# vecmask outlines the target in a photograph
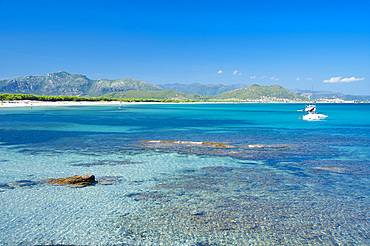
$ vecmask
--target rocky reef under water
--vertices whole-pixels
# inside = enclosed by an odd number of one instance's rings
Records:
[[[107,222],[107,235],[114,235],[116,245],[300,245],[367,245],[370,240],[368,229],[370,225],[367,198],[357,194],[349,195],[335,186],[341,179],[323,178],[331,174],[335,175],[368,174],[360,162],[353,161],[352,165],[333,159],[316,159],[308,158],[313,152],[319,157],[327,155],[328,150],[320,145],[314,146],[308,150],[305,145],[283,144],[242,144],[222,142],[155,140],[141,140],[122,146],[118,144],[96,146],[94,153],[115,153],[120,150],[128,156],[148,151],[149,154],[176,152],[186,157],[190,155],[209,156],[223,156],[235,158],[240,165],[236,166],[220,166],[216,164],[194,169],[185,169],[169,174],[160,175],[152,188],[134,191],[122,196],[141,207],[137,211],[121,213]],[[30,180],[22,180],[0,185],[0,191],[17,188],[34,187],[41,185],[65,185],[69,187],[83,187],[98,185],[113,185],[120,182],[121,177],[107,176],[97,178],[89,184],[65,184],[70,177],[34,181]],[[142,163],[125,160],[109,160],[99,156],[100,160],[68,163],[80,168],[123,166]],[[263,160],[263,165],[259,165],[259,160]]]
[[[310,193],[306,179],[302,177],[289,178],[281,175],[264,172],[257,168],[212,166],[208,166],[198,170],[189,170],[167,177],[149,191],[129,194],[125,197],[141,203],[143,207],[139,212],[120,216],[112,225],[121,234],[123,242],[147,245],[160,245],[165,242],[169,245],[304,245],[342,245],[366,244],[370,239],[370,235],[367,229],[370,224],[368,220],[369,213],[365,206],[356,197],[343,199],[330,195],[330,189],[320,190],[315,193]],[[354,198],[357,202],[350,205]],[[342,207],[348,208],[343,211]]]
[[[269,154],[273,153],[276,155],[280,153],[289,151],[293,151],[296,146],[285,144],[260,144],[238,145],[220,142],[211,142],[205,141],[206,142],[197,141],[182,141],[154,140],[141,140],[140,143],[142,148],[151,149],[158,149],[172,151],[176,151],[180,153],[189,154],[205,155],[218,156],[228,156],[243,159],[258,159]]]

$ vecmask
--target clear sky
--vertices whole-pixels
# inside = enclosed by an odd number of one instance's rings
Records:
[[[279,84],[288,89],[310,89],[310,83],[306,78],[313,78],[314,89],[353,94],[370,94],[370,0],[364,0],[265,0],[245,1],[229,0],[225,1],[181,0],[164,1],[160,0],[106,0],[102,1],[66,0],[50,0],[46,1],[30,0],[0,0],[0,80],[31,75],[45,75],[52,72],[62,71],[83,74],[92,79],[105,78],[109,79],[134,78],[156,84],[172,83],[235,84],[255,84],[266,85]]]

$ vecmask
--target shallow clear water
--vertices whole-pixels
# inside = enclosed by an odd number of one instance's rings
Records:
[[[131,104],[120,110],[114,106],[36,107],[0,109],[0,245],[7,245],[227,245],[370,245],[369,209],[370,201],[370,143],[370,104],[319,104],[319,111],[330,116],[327,120],[316,122],[301,121],[302,112],[303,104]],[[76,175],[94,174],[97,180],[110,180],[112,184],[78,188],[50,185],[37,181],[49,178],[69,177]]]

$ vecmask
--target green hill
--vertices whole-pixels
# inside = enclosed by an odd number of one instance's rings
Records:
[[[184,100],[202,100],[202,97],[197,95],[191,94],[191,95],[179,92],[177,92],[173,90],[164,90],[158,91],[148,90],[145,90],[141,91],[132,91],[114,92],[103,95],[106,97],[121,98],[138,98],[163,99]]]
[[[124,79],[114,80],[100,79],[94,82],[88,92],[88,95],[93,96],[100,96],[105,94],[114,92],[131,91],[138,91],[145,90],[156,91],[163,90],[163,89],[159,87],[143,81],[132,79],[126,78]]]
[[[176,83],[174,84],[165,84],[159,85],[161,88],[166,89],[170,89],[188,94],[192,94],[208,96],[212,96],[221,94],[230,91],[246,87],[245,85],[239,84],[230,85],[216,84],[201,84],[197,83],[187,84],[182,84]]]
[[[307,100],[307,98],[301,96],[278,85],[266,86],[262,86],[254,84],[245,88],[233,90],[213,97],[214,99],[233,100],[231,99],[244,100],[248,100],[269,99],[273,100],[280,99],[287,99],[291,100],[295,99],[302,100]]]

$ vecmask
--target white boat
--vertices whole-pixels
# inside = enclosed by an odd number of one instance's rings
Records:
[[[329,116],[315,112],[309,112],[309,113],[303,116],[302,119],[305,120],[311,121],[320,120],[326,119]]]
[[[306,105],[305,111],[308,113],[302,117],[303,120],[314,121],[326,119],[329,116],[322,114],[318,113],[316,110],[316,105],[314,97],[313,87],[312,82],[312,78],[311,81],[311,87],[312,93],[313,103]]]

